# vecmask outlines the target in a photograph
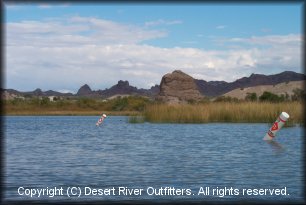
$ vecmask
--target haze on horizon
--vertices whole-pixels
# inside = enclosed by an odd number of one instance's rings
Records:
[[[174,70],[181,70],[197,79],[202,79],[207,81],[220,80],[231,82],[239,78],[248,76],[252,73],[269,75],[287,71],[302,73],[302,4],[293,3],[289,4],[161,4],[48,4],[11,4],[5,3],[5,20],[4,24],[5,38],[5,88],[10,88],[22,91],[31,91],[37,88],[44,90],[51,90],[76,93],[81,85],[87,84],[94,90],[109,88],[114,85],[120,80],[128,80],[131,85],[140,88],[148,88],[159,83],[163,75]]]

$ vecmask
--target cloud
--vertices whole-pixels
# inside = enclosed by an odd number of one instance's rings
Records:
[[[184,23],[180,20],[172,20],[172,21],[161,19],[157,19],[159,20],[153,21],[145,22],[145,26],[149,27],[150,26],[166,25],[171,25],[180,24]]]
[[[224,29],[228,26],[224,25],[220,25],[216,26],[216,29]]]
[[[11,38],[7,41],[9,45],[13,43],[20,45],[33,44],[33,43],[42,46],[54,45],[63,46],[65,45],[70,46],[78,46],[81,44],[86,44],[100,45],[118,43],[116,44],[125,43],[137,43],[148,40],[163,37],[168,34],[164,32],[155,30],[148,30],[132,25],[122,24],[107,20],[88,17],[81,17],[77,16],[66,19],[56,19],[40,21],[23,21],[15,23],[8,23],[7,26],[8,34]]]
[[[277,46],[281,44],[286,45],[286,46],[292,44],[300,44],[302,41],[302,36],[297,34],[290,34],[286,35],[276,35],[258,36],[254,36],[250,38],[234,38],[228,39],[225,41],[243,43],[257,45],[272,45]]]
[[[162,31],[134,25],[121,23],[99,18],[74,16],[67,18],[44,19],[40,21],[29,21],[11,22],[6,24],[6,68],[5,72],[6,78],[6,87],[24,90],[33,90],[38,87],[44,90],[67,90],[76,92],[79,87],[86,83],[93,89],[105,89],[115,84],[120,80],[128,80],[130,84],[139,88],[148,88],[155,84],[159,84],[163,75],[176,69],[180,69],[193,77],[208,80],[219,80],[232,81],[240,77],[247,76],[253,73],[259,73],[270,74],[280,72],[284,70],[297,70],[301,68],[301,52],[302,38],[299,34],[259,36],[255,36],[248,38],[227,38],[219,39],[224,46],[223,50],[207,50],[189,47],[190,48],[180,47],[165,48],[146,44],[147,40],[166,38],[168,34]],[[234,44],[235,48],[225,47]]]
[[[60,90],[56,90],[57,92],[66,93],[77,93],[75,91],[63,89],[58,89]]]

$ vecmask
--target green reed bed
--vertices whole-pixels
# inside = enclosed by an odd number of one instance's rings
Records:
[[[258,102],[211,102],[209,103],[192,105],[190,104],[172,105],[160,104],[148,105],[144,112],[145,121],[161,123],[197,123],[220,122],[231,122],[236,123],[240,122],[255,123],[259,123],[274,122],[281,112],[283,111],[287,112],[290,116],[288,123],[302,123],[303,117],[303,105],[299,102],[284,102],[280,103]]]

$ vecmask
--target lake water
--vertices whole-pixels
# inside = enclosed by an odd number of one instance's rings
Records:
[[[227,200],[266,201],[275,200],[295,202],[304,202],[303,187],[303,131],[301,127],[283,128],[278,132],[274,144],[261,140],[269,128],[267,124],[221,123],[195,124],[160,124],[144,123],[134,124],[128,123],[128,117],[108,116],[100,127],[94,126],[99,117],[92,116],[8,116],[4,118],[4,200],[29,200],[72,201],[95,200],[117,201],[134,200],[165,201],[169,200],[180,201],[212,201]],[[29,196],[30,192],[34,193],[35,189],[40,190],[45,189],[45,194]],[[206,187],[210,189],[209,193],[203,193]],[[127,189],[136,191],[129,194]],[[51,197],[55,190],[56,195]]]

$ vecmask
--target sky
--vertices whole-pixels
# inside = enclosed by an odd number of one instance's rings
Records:
[[[238,4],[186,3],[182,4],[140,3],[118,4],[104,3],[77,3],[53,4],[47,3],[17,4],[5,2],[4,30],[5,38],[5,82],[4,87],[22,91],[31,91],[39,88],[44,91],[51,90],[76,93],[80,86],[87,84],[94,90],[110,88],[120,80],[128,80],[130,85],[147,89],[156,84],[160,84],[162,76],[175,70],[180,70],[195,78],[210,81],[221,80],[232,82],[239,78],[249,76],[253,73],[269,75],[287,71],[303,72],[302,65],[302,4],[295,3],[287,4]]]

